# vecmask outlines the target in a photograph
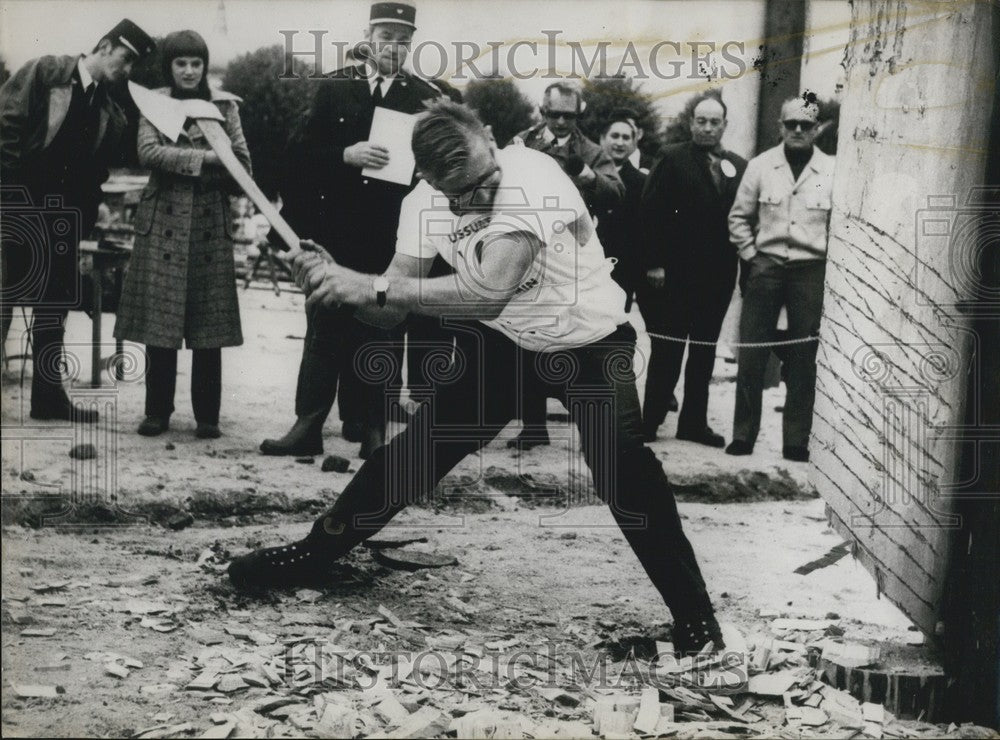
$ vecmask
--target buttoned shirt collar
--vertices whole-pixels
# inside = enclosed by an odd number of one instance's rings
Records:
[[[387,95],[392,84],[398,73],[393,73],[389,75],[383,75],[374,67],[370,65],[365,65],[365,71],[370,93],[374,94],[376,84],[379,77],[382,77],[381,89],[383,98]]]
[[[565,136],[557,139],[551,130],[547,126],[543,128],[542,139],[544,143],[549,144],[555,142],[555,145],[559,147],[565,146],[572,134],[568,134]]]

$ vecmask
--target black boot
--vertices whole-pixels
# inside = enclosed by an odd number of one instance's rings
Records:
[[[321,585],[332,561],[323,557],[316,547],[312,546],[308,538],[283,546],[260,549],[235,559],[229,564],[228,573],[231,583],[238,591],[261,591],[271,589]]]
[[[713,651],[720,651],[726,646],[718,622],[713,614],[709,613],[703,616],[675,621],[672,638],[675,649],[680,658],[697,655],[704,649],[709,642],[713,643]]]
[[[322,429],[323,418],[316,414],[298,417],[295,423],[288,433],[279,439],[265,439],[260,446],[260,450],[264,455],[275,456],[309,456],[323,454]]]

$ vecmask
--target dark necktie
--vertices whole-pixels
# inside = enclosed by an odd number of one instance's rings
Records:
[[[372,100],[373,106],[379,106],[383,101],[383,95],[381,86],[384,80],[381,76],[376,79],[376,83],[372,93]]]
[[[723,177],[721,170],[721,158],[712,153],[708,153],[708,161],[711,177],[717,191],[722,193]]]

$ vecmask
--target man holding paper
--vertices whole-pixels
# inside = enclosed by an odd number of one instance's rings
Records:
[[[297,232],[324,245],[339,264],[368,273],[382,273],[392,259],[401,202],[415,182],[410,147],[411,116],[423,109],[425,101],[442,95],[438,88],[403,69],[415,28],[415,6],[404,2],[376,2],[371,5],[370,25],[355,54],[362,62],[336,70],[319,83],[310,113],[288,152],[288,173],[282,195],[286,204],[283,214]],[[385,441],[385,381],[360,377],[354,368],[365,364],[358,352],[369,342],[387,343],[389,334],[354,320],[351,309],[316,307],[307,310],[307,331],[296,391],[296,423],[283,438],[263,441],[260,451],[269,455],[312,455],[322,453],[322,429],[340,386],[340,409],[347,439],[362,442],[360,457],[365,458]],[[398,366],[402,349],[394,352]]]

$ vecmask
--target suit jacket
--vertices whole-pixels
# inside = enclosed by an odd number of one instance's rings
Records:
[[[641,205],[641,220],[645,229],[643,270],[662,266],[667,272],[667,280],[674,284],[696,287],[718,287],[720,292],[731,292],[737,269],[737,255],[729,240],[728,215],[747,164],[743,158],[729,151],[722,152],[722,159],[732,164],[733,176],[724,175],[721,191],[715,187],[709,168],[707,155],[691,141],[668,146],[647,178]]]
[[[625,194],[624,186],[618,174],[616,166],[607,153],[599,146],[587,138],[578,130],[574,130],[564,147],[557,147],[555,142],[546,142],[543,136],[547,125],[542,123],[520,133],[516,138],[521,140],[525,146],[548,154],[558,160],[563,167],[569,157],[578,156],[595,172],[596,178],[590,185],[579,189],[592,216],[602,210],[616,207],[621,201]]]
[[[641,277],[641,242],[645,235],[641,225],[641,200],[646,176],[627,160],[618,172],[625,188],[625,195],[620,205],[599,210],[597,214],[597,232],[607,256],[618,259],[612,276],[625,290],[630,295],[636,288]]]
[[[233,248],[233,224],[228,195],[238,187],[222,167],[203,167],[204,155],[210,148],[197,127],[190,123],[174,144],[143,117],[138,124],[137,150],[139,163],[152,171],[135,216],[135,242],[129,270],[125,280],[115,331],[115,337],[158,347],[180,348],[183,342],[193,349],[242,345]],[[224,117],[223,125],[239,162],[250,172],[250,157],[240,121],[236,95],[213,90],[212,99]],[[157,92],[169,94],[168,88]]]
[[[401,185],[363,176],[361,169],[345,164],[343,157],[346,148],[369,137],[374,108],[364,66],[357,65],[337,70],[318,83],[310,112],[291,143],[286,160],[288,167],[282,189],[285,206],[283,215],[300,236],[313,239],[327,248],[340,264],[366,272],[380,273],[386,268],[394,253],[400,206],[403,199],[417,181]],[[440,96],[441,92],[437,87],[404,71],[395,78],[381,106],[413,115],[424,109],[424,101]]]
[[[46,152],[56,138],[69,112],[76,80],[74,74],[79,56],[44,56],[27,62],[0,89],[0,177],[5,185],[26,188],[36,209],[47,210],[42,198],[47,195],[63,195],[63,206],[81,209],[79,229],[72,229],[70,233],[78,238],[87,237],[96,220],[98,206],[102,198],[101,185],[108,177],[108,165],[121,140],[126,124],[125,114],[104,90],[101,95],[96,134],[83,150],[73,154],[83,159],[74,161],[74,171],[82,174],[71,182],[61,183],[50,166],[44,165]],[[22,295],[4,295],[5,299],[15,302],[43,299],[50,302],[74,301],[74,285],[78,280],[75,243],[73,249],[59,253],[49,252],[37,256],[46,261],[49,278],[37,293],[34,289]],[[32,255],[27,254],[23,244],[4,243],[5,287],[18,283],[26,270],[31,270]]]

